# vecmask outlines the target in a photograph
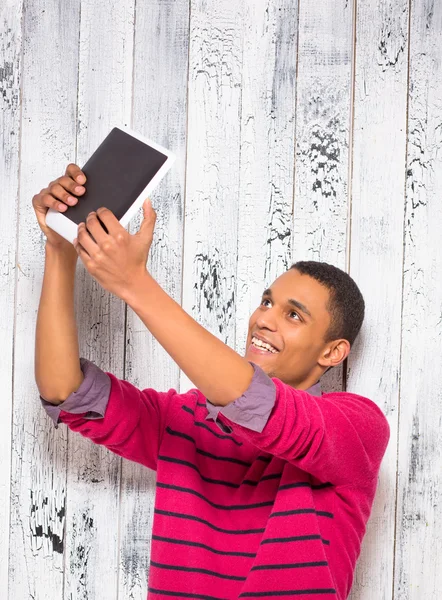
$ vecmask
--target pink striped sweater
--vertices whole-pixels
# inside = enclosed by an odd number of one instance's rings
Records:
[[[388,421],[374,402],[360,395],[344,392],[313,395],[312,390],[300,391],[267,374],[253,362],[254,375],[248,391],[225,408],[214,407],[196,388],[179,395],[174,388],[162,393],[151,388],[141,390],[82,358],[81,365],[86,376],[80,388],[68,397],[61,407],[51,405],[40,397],[43,405],[56,424],[61,421],[71,429],[125,458],[139,463],[158,472],[148,592],[148,599],[177,598],[228,600],[243,598],[320,598],[347,599],[352,585],[354,571],[376,490],[379,470],[390,436]]]

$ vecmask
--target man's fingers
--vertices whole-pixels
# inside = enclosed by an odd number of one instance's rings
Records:
[[[108,233],[114,237],[121,233],[122,227],[115,215],[112,212],[112,211],[104,207],[100,207],[96,212],[97,215],[104,225],[105,229]]]
[[[95,240],[98,245],[103,245],[106,241],[108,242],[110,241],[110,237],[98,218],[95,211],[92,215],[90,212],[86,219],[86,225],[87,229]]]
[[[63,187],[67,191],[77,196],[83,195],[85,191],[85,187],[74,181],[68,176],[62,176],[52,183],[49,187],[50,193],[55,193],[51,190],[56,187],[55,186],[59,185]]]
[[[52,208],[58,211],[64,211],[67,209],[67,205],[63,202],[59,202],[52,194],[47,193],[43,193],[40,197],[39,201],[39,205],[45,207]]]
[[[80,257],[85,265],[88,266],[90,260],[91,260],[89,255],[86,251],[82,246],[77,237],[75,242],[75,239],[74,242],[74,247]]]
[[[60,184],[55,183],[50,186],[48,191],[52,196],[68,205],[73,205],[77,203],[77,198],[76,198]]]
[[[71,163],[67,166],[65,174],[66,175],[70,177],[77,183],[84,184],[86,181],[86,176],[81,170],[79,166],[73,163]]]
[[[99,248],[95,240],[92,235],[89,231],[84,222],[83,222],[78,226],[77,233],[77,239],[81,246],[83,250],[88,256],[89,258],[96,253]]]

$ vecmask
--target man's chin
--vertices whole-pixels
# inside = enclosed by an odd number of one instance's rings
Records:
[[[247,360],[256,364],[270,377],[277,377],[277,373],[273,370],[274,366],[270,364],[265,355],[261,355],[254,353],[246,351],[244,358]]]

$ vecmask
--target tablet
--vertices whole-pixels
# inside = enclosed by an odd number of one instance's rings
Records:
[[[87,161],[82,169],[87,179],[85,185],[86,190],[74,206],[70,206],[62,213],[52,208],[47,209],[46,224],[71,243],[77,237],[79,222],[86,222],[87,215],[101,207],[109,208],[125,229],[132,218],[175,161],[175,156],[167,149],[126,127],[114,127]]]

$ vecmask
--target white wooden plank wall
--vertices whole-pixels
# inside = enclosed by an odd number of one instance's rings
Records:
[[[442,214],[441,192],[442,188],[442,4],[429,0],[415,1],[411,8],[409,109],[404,240],[405,244],[400,397],[400,414],[398,438],[398,483],[394,586],[398,600],[417,598],[440,598],[442,590],[442,524],[442,389],[440,383],[440,352],[442,345],[442,253],[441,236]]]
[[[0,421],[0,591],[4,594],[8,585],[8,548],[10,514],[17,506],[12,497],[11,476],[13,411],[14,335],[14,317],[16,310],[15,288],[16,272],[19,268],[17,252],[17,228],[18,212],[16,204],[19,196],[20,130],[21,109],[20,102],[20,89],[22,77],[22,56],[21,52],[23,41],[21,25],[22,15],[22,5],[16,2],[7,2],[0,6],[0,100],[1,104],[0,117],[0,183],[1,187],[0,202],[0,278],[0,335],[4,345],[0,363],[0,379],[5,399],[3,403],[3,417]],[[29,506],[27,497],[25,503]]]
[[[442,398],[439,363],[442,344],[442,204],[439,197],[442,184],[442,5],[431,0],[298,0],[145,0],[3,1],[1,5],[0,56],[0,185],[0,334],[4,344],[0,364],[4,408],[0,422],[0,598],[10,600],[141,600],[146,598],[156,473],[125,460],[60,426],[57,431],[41,407],[34,378],[34,334],[44,266],[44,241],[30,204],[33,195],[63,173],[68,162],[83,164],[113,125],[124,123],[171,148],[179,159],[151,198],[159,216],[148,267],[166,291],[205,327],[243,355],[249,317],[265,287],[297,260],[322,260],[346,269],[357,281],[366,299],[366,321],[347,363],[322,378],[325,390],[346,389],[372,398],[388,417],[392,437],[380,473],[378,491],[356,571],[350,600],[435,600],[441,597],[442,510],[441,501]],[[96,284],[78,261],[75,299],[81,355],[141,388],[186,390],[194,386],[126,305]],[[137,231],[142,211],[129,227]]]
[[[378,490],[364,541],[364,551],[359,563],[352,590],[351,598],[388,600],[391,596],[394,561],[397,449],[398,434],[400,361],[404,199],[406,132],[408,37],[408,0],[397,0],[393,3],[378,0],[357,5],[353,119],[353,152],[349,272],[359,284],[366,301],[366,324],[348,360],[347,389],[356,392],[361,389],[380,406],[389,419],[391,435],[380,476]]]
[[[15,271],[14,294],[15,311],[12,317],[14,325],[12,369],[11,374],[1,372],[2,382],[12,381],[12,394],[6,403],[12,408],[12,444],[1,462],[11,466],[10,487],[10,525],[5,527],[2,542],[0,546],[1,564],[9,564],[9,578],[0,581],[1,594],[14,598],[62,597],[64,583],[65,537],[71,535],[72,527],[65,529],[67,502],[67,431],[59,432],[49,426],[47,419],[38,406],[39,398],[33,379],[35,325],[43,272],[44,241],[41,230],[35,226],[35,215],[31,203],[32,196],[53,179],[55,173],[63,174],[67,163],[75,156],[77,104],[79,5],[71,4],[61,14],[55,1],[24,4],[8,1],[5,5],[21,14],[21,28],[17,21],[11,34],[20,35],[22,42],[17,51],[21,53],[20,87],[15,92],[20,101],[21,120],[16,125],[16,134],[19,139],[17,169],[7,171],[7,176],[17,180],[19,193],[15,198],[2,197],[2,207],[13,203],[17,206],[16,228],[9,227],[6,235],[15,238],[15,252],[8,258]]]

